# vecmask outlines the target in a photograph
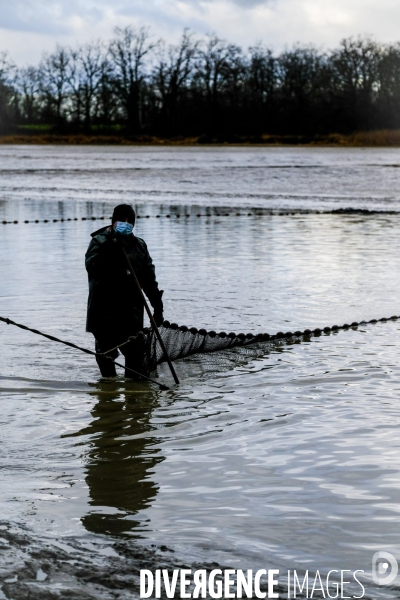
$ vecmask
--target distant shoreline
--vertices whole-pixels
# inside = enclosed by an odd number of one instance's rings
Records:
[[[189,137],[179,136],[167,138],[147,135],[141,135],[130,137],[110,135],[58,134],[21,135],[17,134],[0,135],[0,145],[84,145],[143,146],[190,146],[194,147],[209,146],[237,146],[280,147],[291,146],[324,147],[400,147],[400,130],[380,130],[368,132],[356,132],[348,135],[336,134],[330,134],[321,136],[280,135],[240,136],[206,135]]]

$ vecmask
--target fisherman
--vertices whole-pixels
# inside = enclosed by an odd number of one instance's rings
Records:
[[[118,350],[108,351],[126,342],[130,336],[134,336],[143,329],[144,308],[142,298],[129,269],[123,249],[126,251],[141,286],[154,310],[153,316],[158,327],[163,323],[163,311],[162,292],[158,288],[154,266],[145,242],[133,234],[136,216],[133,207],[127,204],[122,204],[115,207],[111,220],[112,224],[93,233],[85,258],[85,263],[89,281],[89,292],[86,330],[94,335],[96,343],[96,352],[101,353],[105,352],[115,360],[119,354]],[[134,376],[127,368],[141,373],[143,360],[143,337],[139,336],[120,349],[125,356],[125,378]],[[96,360],[103,377],[115,377],[116,373],[114,362],[104,357],[96,356]]]

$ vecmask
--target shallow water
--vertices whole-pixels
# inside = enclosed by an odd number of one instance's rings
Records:
[[[372,554],[385,549],[400,559],[398,514],[400,509],[398,344],[400,320],[310,338],[300,343],[268,344],[192,358],[175,364],[182,383],[167,393],[146,384],[100,380],[92,358],[0,323],[1,465],[0,581],[7,598],[35,597],[126,598],[137,596],[137,569],[214,563],[240,569],[272,568],[305,570],[364,569],[369,598],[396,598],[399,591],[375,586],[370,579]],[[311,214],[233,218],[138,220],[136,234],[146,239],[165,295],[166,318],[191,326],[248,332],[305,329],[398,314],[400,216],[394,215],[354,216]],[[138,205],[154,214],[182,206],[212,208],[218,205],[325,209],[328,205],[399,209],[396,163],[400,163],[400,151],[277,149],[89,149],[0,147],[2,157],[0,217],[26,220],[108,214],[116,200],[128,201],[135,186],[147,203]],[[93,338],[84,332],[87,283],[82,259],[92,231],[102,223],[75,222],[2,225],[0,315],[93,349]],[[172,383],[167,369],[161,365],[158,375],[164,382]],[[256,176],[242,175],[243,165],[252,166]],[[40,569],[49,576],[42,582],[36,579]],[[194,184],[184,184],[183,170]]]

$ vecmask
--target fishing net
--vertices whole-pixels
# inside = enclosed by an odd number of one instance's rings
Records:
[[[342,329],[356,328],[361,324],[371,323],[376,324],[378,320],[372,319],[368,321],[354,322],[350,324],[327,326],[322,329],[318,328],[283,332],[279,331],[275,334],[261,333],[255,334],[249,333],[219,332],[187,327],[165,321],[159,330],[167,352],[172,361],[190,356],[199,353],[209,353],[234,348],[243,350],[247,347],[261,342],[289,340],[293,338],[306,338],[313,336],[328,335]],[[145,328],[141,334],[142,338],[143,360],[143,373],[152,371],[160,364],[167,360],[166,356],[153,329]],[[388,318],[382,318],[378,321],[387,322]],[[394,316],[389,320],[396,320],[400,317]]]
[[[277,334],[260,333],[256,334],[244,333],[206,331],[205,329],[190,328],[165,321],[159,330],[165,351],[159,341],[156,334],[152,329],[146,328],[123,343],[103,353],[103,356],[120,349],[124,354],[140,356],[137,367],[143,375],[148,374],[160,364],[167,360],[167,353],[171,360],[181,359],[199,353],[210,353],[230,349],[243,353],[253,353],[259,348],[256,344],[261,342],[289,340],[293,338],[301,338],[308,339],[312,336],[335,333],[340,329],[356,329],[359,325],[374,324],[381,322],[394,321],[399,320],[400,316],[393,316],[389,318],[372,319],[368,321],[353,322],[350,324],[327,326],[322,329],[319,328],[275,333]],[[34,329],[5,317],[0,316],[0,321],[44,337],[52,341],[63,344],[94,356],[94,352],[67,341]]]
[[[165,346],[167,353],[172,361],[190,356],[197,353],[208,353],[241,346],[246,346],[256,342],[269,340],[277,336],[272,336],[267,333],[262,333],[255,335],[251,333],[231,333],[222,332],[208,331],[204,329],[190,328],[166,321],[163,324],[159,329],[160,334]],[[143,372],[150,372],[155,369],[157,365],[167,360],[166,356],[153,329],[144,329],[144,347]]]

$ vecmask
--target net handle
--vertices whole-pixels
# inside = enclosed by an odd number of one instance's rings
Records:
[[[161,347],[167,360],[171,372],[176,384],[180,383],[167,351],[156,323],[145,297],[142,289],[127,253],[124,247],[120,245],[130,270],[142,299],[146,311]]]

